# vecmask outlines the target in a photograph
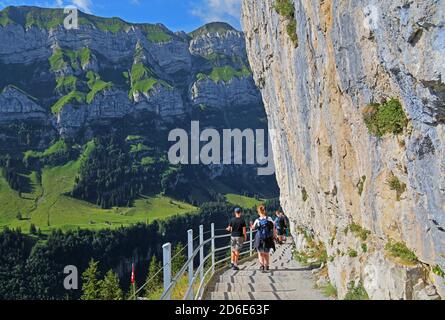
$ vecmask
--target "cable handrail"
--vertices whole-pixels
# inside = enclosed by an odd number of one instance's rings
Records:
[[[213,224],[211,224],[211,231],[204,232],[202,224],[199,228],[199,235],[193,238],[193,230],[188,230],[188,243],[171,257],[171,243],[167,243],[163,245],[163,266],[158,270],[139,288],[133,293],[132,298],[136,299],[140,293],[146,286],[163,272],[164,289],[160,299],[163,300],[170,300],[174,289],[181,278],[185,276],[186,272],[190,275],[187,289],[183,299],[201,299],[208,281],[206,283],[206,278],[211,274],[210,279],[214,276],[215,270],[215,266],[231,259],[224,250],[231,248],[231,245],[224,246],[216,248],[215,241],[231,237],[230,233],[221,235],[214,235],[218,231],[228,231],[225,229],[215,229]],[[253,254],[253,234],[257,231],[248,228],[248,237],[241,250],[240,255]],[[183,254],[186,249],[188,249],[188,255],[186,260],[182,267],[172,276],[172,263],[179,255]],[[195,268],[194,264],[195,260],[199,255],[199,265]],[[204,257],[204,248],[210,244],[211,246]],[[193,249],[195,240],[199,240],[197,247]],[[210,267],[206,270],[206,265],[210,259],[211,261]],[[195,283],[199,278],[199,284],[195,291]],[[204,236],[210,233],[210,237],[204,240]]]
[[[157,277],[165,267],[165,265],[162,267],[141,286],[136,292],[132,294],[132,298],[134,299],[138,293],[142,291],[148,284],[151,281]],[[176,258],[185,251],[186,248],[188,248],[188,244],[185,246],[174,255],[168,265],[171,265],[175,258]]]

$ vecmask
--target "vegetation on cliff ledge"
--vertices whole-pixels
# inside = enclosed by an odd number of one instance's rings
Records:
[[[231,81],[234,77],[240,78],[247,77],[251,75],[251,74],[250,70],[246,67],[244,67],[240,70],[235,70],[233,67],[229,66],[225,66],[223,67],[214,67],[209,77],[212,81],[217,82],[227,82]]]
[[[104,90],[108,89],[112,87],[112,83],[101,80],[99,75],[91,71],[87,72],[88,86],[90,88],[90,92],[87,94],[86,98],[86,102],[89,104],[93,101],[96,94]]]
[[[402,182],[392,173],[391,173],[387,180],[388,185],[389,185],[391,190],[396,191],[397,195],[397,201],[399,201],[401,200],[401,196],[406,190],[406,184]]]
[[[235,29],[230,25],[226,23],[222,22],[213,22],[205,25],[199,28],[194,31],[189,33],[189,35],[193,38],[210,33],[219,33],[221,36],[229,31],[235,31]]]
[[[131,81],[131,89],[129,95],[131,98],[135,92],[147,93],[154,88],[154,86],[158,81],[153,71],[141,63],[137,64],[133,64],[130,77]]]
[[[359,225],[355,223],[352,223],[344,230],[346,235],[347,234],[349,230],[350,231],[363,241],[366,241],[368,237],[371,233],[369,230],[367,230]]]
[[[364,287],[362,282],[360,281],[356,286],[354,282],[350,282],[348,285],[348,291],[345,297],[344,296],[344,300],[369,300],[369,297]]]
[[[303,235],[306,241],[306,247],[305,251],[294,251],[293,254],[294,259],[303,265],[312,268],[319,268],[323,265],[327,265],[326,264],[328,260],[328,256],[326,248],[323,242],[319,242],[317,243],[314,239],[309,233],[309,232],[302,227],[297,227],[296,232]]]
[[[386,134],[391,133],[395,135],[401,134],[408,125],[408,119],[399,100],[393,98],[387,101],[382,104],[372,103],[365,107],[363,111],[363,117],[370,134],[378,137],[382,137]]]
[[[357,250],[350,248],[348,250],[348,256],[352,258],[354,258],[358,256],[358,254]]]
[[[439,265],[435,265],[432,269],[432,272],[438,276],[444,278],[445,278],[445,273],[441,268]]]
[[[390,239],[388,243],[386,244],[385,249],[389,254],[391,256],[398,259],[401,262],[405,264],[412,265],[417,263],[418,259],[414,252],[409,249],[403,242],[394,242],[394,241]]]
[[[21,25],[26,28],[35,27],[48,30],[63,25],[66,15],[62,9],[56,9],[42,8],[30,6],[10,6],[0,11],[0,25],[4,27],[13,24]],[[86,25],[91,26],[103,32],[109,32],[115,34],[121,32],[127,32],[132,27],[140,28],[150,42],[162,42],[167,41],[173,38],[173,34],[164,27],[156,24],[133,24],[116,17],[106,18],[94,16],[83,12],[79,12],[79,25],[82,26]]]
[[[367,178],[366,176],[362,176],[357,185],[358,192],[360,196],[361,196],[364,190],[365,183]]]
[[[81,92],[77,91],[73,91],[68,94],[62,97],[52,106],[51,110],[53,114],[58,114],[62,110],[64,106],[70,103],[75,102],[78,104],[81,104],[85,102],[85,94]]]
[[[51,67],[51,71],[59,71],[64,69],[69,66],[75,71],[79,70],[84,67],[90,62],[91,56],[91,50],[88,48],[83,48],[77,51],[74,51],[66,49],[57,48],[49,59],[49,62]]]
[[[293,2],[290,0],[276,0],[274,7],[277,13],[286,19],[286,31],[289,36],[295,47],[298,47],[298,37],[296,33],[297,23],[295,17],[295,8]]]
[[[303,202],[306,202],[308,200],[309,196],[306,189],[303,187],[302,192],[302,198]]]
[[[143,31],[145,33],[148,40],[153,43],[160,43],[167,42],[173,39],[173,37],[169,32],[167,29],[163,28],[163,26],[159,25],[153,25],[146,24],[139,26]]]

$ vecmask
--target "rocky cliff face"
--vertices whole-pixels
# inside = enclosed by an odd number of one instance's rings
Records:
[[[341,299],[353,288],[363,287],[372,299],[438,299],[437,292],[445,298],[445,125],[445,2],[441,0],[405,1],[377,1],[335,0],[313,1],[308,0],[278,1],[292,4],[295,12],[287,15],[275,7],[275,0],[243,1],[243,18],[248,54],[256,82],[261,89],[269,120],[269,126],[277,130],[273,144],[282,204],[285,211],[293,220],[298,250],[309,249],[314,241],[326,250],[329,279],[336,288]],[[400,134],[386,134],[380,137],[371,134],[364,120],[364,112],[370,103],[382,103],[390,99],[398,99],[409,120],[409,126]],[[291,20],[296,21],[297,46],[289,31]]]
[[[224,23],[215,23],[204,26],[190,34],[172,32],[162,25],[142,24],[130,24],[118,19],[106,19],[80,13],[78,30],[68,30],[63,27],[63,11],[28,7],[9,7],[0,12],[0,124],[7,125],[14,122],[39,119],[51,122],[61,135],[70,137],[82,134],[97,122],[103,123],[147,110],[164,122],[190,114],[195,106],[226,107],[239,107],[255,104],[261,107],[260,93],[254,84],[248,65],[243,34]],[[8,89],[12,84],[19,89]]]

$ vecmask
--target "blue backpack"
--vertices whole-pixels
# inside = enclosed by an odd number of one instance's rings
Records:
[[[266,240],[272,238],[273,238],[273,228],[271,228],[270,223],[271,222],[267,219],[260,219],[259,222],[258,232],[260,240]]]

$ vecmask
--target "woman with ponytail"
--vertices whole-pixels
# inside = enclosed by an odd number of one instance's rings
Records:
[[[254,244],[257,251],[260,265],[260,270],[264,272],[268,271],[270,266],[269,262],[270,260],[270,252],[272,249],[275,250],[275,245],[274,240],[276,237],[276,230],[272,218],[268,217],[266,210],[264,205],[260,205],[257,209],[259,216],[251,226],[252,229],[257,231]]]

